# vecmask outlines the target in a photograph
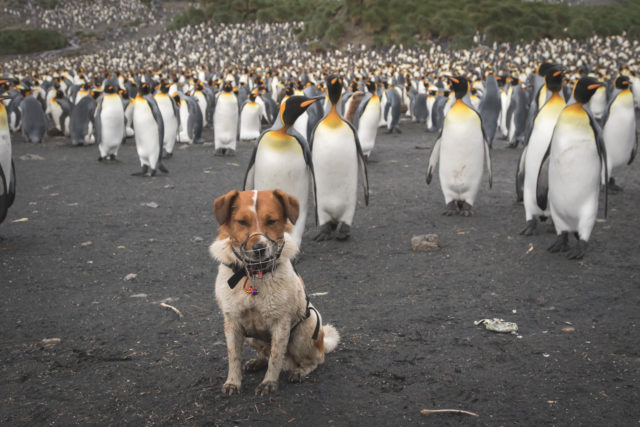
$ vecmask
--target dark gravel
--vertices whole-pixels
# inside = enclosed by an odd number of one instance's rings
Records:
[[[122,148],[118,164],[100,164],[97,147],[71,148],[65,139],[49,139],[37,146],[13,136],[18,181],[17,199],[0,231],[1,332],[0,421],[2,425],[83,424],[242,425],[414,425],[631,425],[640,422],[639,392],[640,344],[640,263],[638,259],[640,188],[638,161],[617,177],[625,192],[610,198],[609,219],[597,223],[584,262],[574,262],[545,250],[555,239],[548,231],[530,238],[517,234],[524,226],[524,209],[514,201],[513,179],[519,151],[506,148],[503,140],[493,144],[494,184],[492,191],[484,181],[473,218],[440,216],[444,204],[437,177],[428,188],[424,181],[427,160],[435,138],[415,124],[403,123],[400,136],[381,134],[369,168],[371,203],[366,209],[361,197],[351,240],[316,243],[306,234],[299,269],[306,283],[313,300],[327,322],[335,324],[343,338],[338,348],[303,384],[288,384],[283,375],[278,395],[256,398],[253,392],[263,375],[245,375],[241,396],[226,397],[219,392],[226,376],[226,353],[221,315],[212,295],[217,268],[206,251],[217,232],[212,203],[215,197],[240,186],[252,146],[244,142],[234,158],[214,158],[212,145],[180,147],[166,164],[171,174],[148,179],[129,176],[140,169],[132,140]],[[520,336],[489,332],[472,322],[489,316],[517,322]],[[429,253],[414,253],[409,242],[414,234],[438,233],[443,250]],[[422,409],[455,408],[478,412],[479,418],[452,414],[420,415]],[[183,318],[158,304],[163,301],[181,310]],[[27,153],[45,160],[22,160]],[[132,280],[123,280],[131,272],[138,276]]]

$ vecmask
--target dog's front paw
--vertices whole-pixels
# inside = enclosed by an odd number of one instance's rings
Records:
[[[240,394],[241,386],[238,384],[231,383],[227,382],[222,387],[222,393],[227,395]]]
[[[257,386],[255,393],[259,396],[264,396],[277,391],[278,387],[278,383],[275,381],[263,381],[262,383]]]
[[[306,377],[306,375],[304,375],[304,372],[296,371],[294,371],[290,373],[288,377],[288,381],[292,383],[299,383],[303,381]]]

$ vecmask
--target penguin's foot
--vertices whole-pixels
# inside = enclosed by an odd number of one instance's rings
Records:
[[[320,227],[320,230],[313,238],[314,241],[322,241],[329,240],[332,238],[333,230],[335,229],[335,225],[329,222],[327,222]]]
[[[214,155],[220,157],[226,156],[225,155],[226,149],[222,148],[217,148]]]
[[[525,228],[520,232],[521,235],[530,236],[536,234],[537,234],[537,221],[534,217],[534,219],[527,220]]]
[[[459,204],[460,210],[460,215],[467,217],[472,216],[473,216],[474,213],[472,209],[472,205],[466,202],[462,202],[460,206],[460,202]]]
[[[392,134],[393,133],[393,129],[386,129],[388,130],[384,133],[388,134]]]
[[[173,155],[173,153],[165,152],[165,153],[163,157],[163,158],[168,159],[172,157]]]
[[[446,216],[450,216],[458,214],[459,208],[458,210],[458,205],[456,201],[451,201],[446,205],[446,209],[441,213]]]
[[[108,156],[108,159],[111,161],[116,161],[117,159],[116,160],[116,155],[114,154],[112,154]]]
[[[350,226],[344,222],[340,222],[337,226],[336,231],[336,239],[342,241],[349,239],[350,235]]]
[[[234,149],[227,149],[226,154],[225,152],[225,156],[226,156],[230,157],[235,156],[236,152]]]
[[[141,170],[140,172],[134,173],[133,172],[132,176],[145,176],[148,174],[149,168],[147,165],[143,165]]]
[[[150,177],[154,177],[156,175],[157,171],[157,169],[150,169],[148,175]]]
[[[557,238],[555,242],[549,247],[548,246],[548,251],[553,253],[560,252],[565,252],[569,250],[568,239],[568,233],[566,232],[562,232]]]
[[[581,259],[583,258],[585,253],[588,246],[588,242],[584,240],[580,239],[579,239],[577,243],[575,248],[570,251],[567,255],[568,260],[569,259]]]
[[[396,133],[401,134],[402,132],[399,127],[396,127],[392,129],[396,132]]]
[[[166,169],[166,168],[163,164],[159,164],[158,167],[159,170],[164,173],[169,173],[168,169]]]
[[[98,158],[99,163],[100,162],[104,162],[102,161],[108,160],[108,156],[102,157],[102,156]]]
[[[623,188],[618,185],[615,182],[615,178],[611,177],[607,186],[608,193],[611,194],[617,194],[623,191]]]

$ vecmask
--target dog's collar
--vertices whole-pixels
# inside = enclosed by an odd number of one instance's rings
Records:
[[[224,263],[223,264],[232,270],[234,274],[227,280],[228,286],[232,289],[245,277],[252,279],[256,278],[261,279],[265,273],[273,273],[279,264],[276,264],[275,268],[269,268],[250,274],[245,266],[235,263],[230,264]],[[254,296],[257,292],[253,293]]]

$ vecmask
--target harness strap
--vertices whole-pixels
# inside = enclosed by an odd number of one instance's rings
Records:
[[[308,295],[306,297],[306,304],[305,317],[297,322],[291,329],[292,333],[300,324],[311,316],[311,310],[315,311],[316,317],[316,326],[313,334],[311,338],[315,341],[318,337],[319,332],[320,328],[320,316],[318,312],[314,307],[310,306],[310,301]]]

